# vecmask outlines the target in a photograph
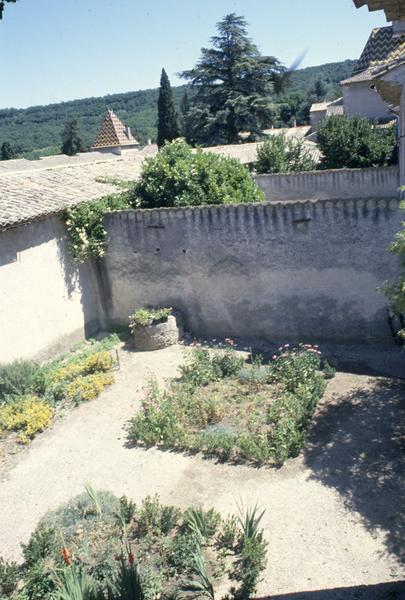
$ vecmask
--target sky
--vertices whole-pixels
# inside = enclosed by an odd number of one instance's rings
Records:
[[[275,56],[288,67],[302,52],[307,51],[301,67],[358,58],[373,27],[387,25],[383,11],[369,13],[366,7],[356,10],[352,0],[18,0],[16,4],[7,4],[0,26],[0,108],[28,106],[157,87],[162,67],[166,69],[173,86],[182,82],[177,73],[193,66],[199,57],[201,47],[209,45],[209,39],[215,32],[215,24],[226,14],[232,12],[245,16],[249,24],[249,32],[262,54]]]

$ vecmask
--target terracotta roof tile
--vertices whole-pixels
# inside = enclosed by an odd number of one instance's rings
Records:
[[[129,127],[125,126],[113,111],[108,110],[105,118],[94,143],[93,148],[117,147],[121,146],[136,145],[139,143],[137,141],[132,135]]]

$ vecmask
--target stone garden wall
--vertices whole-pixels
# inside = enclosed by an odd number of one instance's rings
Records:
[[[376,290],[385,281],[397,275],[397,261],[387,250],[400,226],[402,216],[396,199],[343,200],[309,202],[268,203],[253,205],[126,211],[107,215],[105,221],[110,242],[100,273],[100,286],[106,319],[111,323],[124,325],[134,308],[144,305],[172,306],[182,311],[188,329],[196,335],[207,337],[232,336],[242,338],[293,341],[371,342],[392,340],[386,319],[385,297]]]
[[[266,196],[268,201],[305,200],[358,198],[381,198],[394,197],[398,196],[399,180],[399,171],[397,166],[386,167],[359,169],[341,169],[295,173],[259,175],[255,176],[255,180]]]

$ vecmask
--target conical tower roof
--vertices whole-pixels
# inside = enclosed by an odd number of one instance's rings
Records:
[[[129,146],[136,145],[139,143],[132,135],[129,127],[126,127],[112,110],[108,110],[106,116],[93,145],[92,149],[111,147]]]

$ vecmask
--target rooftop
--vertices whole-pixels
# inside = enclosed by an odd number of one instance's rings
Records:
[[[396,60],[405,55],[405,34],[394,35],[393,26],[386,26],[388,27],[374,28],[360,57],[353,71],[353,76],[341,82],[344,85],[350,83],[356,83],[364,81],[368,81],[372,79],[372,69],[379,66],[390,62]]]
[[[0,230],[17,226],[89,200],[95,199],[117,190],[115,186],[97,182],[96,178],[105,176],[134,181],[139,175],[143,159],[149,154],[156,152],[156,146],[148,146],[141,151],[133,150],[122,156],[94,152],[70,157],[64,155],[49,157],[36,161],[29,161],[22,159],[0,162]]]
[[[138,145],[137,140],[132,135],[129,127],[126,127],[112,110],[108,110],[106,116],[97,136],[92,149],[101,148],[117,147],[126,146],[131,146]]]
[[[401,20],[405,19],[405,4],[403,0],[354,0],[354,4],[355,4],[357,8],[367,5],[370,11],[384,10],[388,21]]]

